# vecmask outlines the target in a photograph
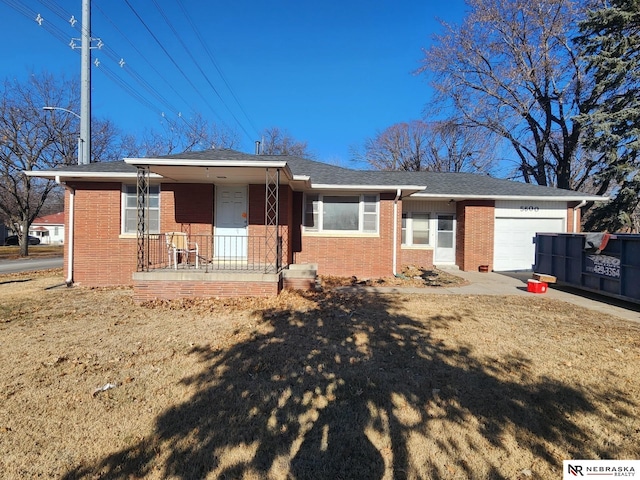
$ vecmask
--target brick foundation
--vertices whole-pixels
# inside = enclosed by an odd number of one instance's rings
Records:
[[[316,286],[316,278],[284,278],[283,281],[283,289],[293,290],[297,290],[310,291],[315,290]]]
[[[134,285],[134,298],[137,303],[156,299],[169,300],[188,297],[210,298],[221,297],[240,297],[244,296],[259,297],[276,296],[279,292],[279,282],[220,281],[197,281],[135,280]]]
[[[404,266],[415,265],[413,266],[429,269],[433,268],[433,249],[402,249],[398,264]]]

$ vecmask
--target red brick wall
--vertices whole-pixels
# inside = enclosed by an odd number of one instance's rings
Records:
[[[401,256],[399,262],[398,262],[400,266],[407,266],[412,265],[417,267],[421,267],[429,269],[433,268],[433,249],[401,249]]]
[[[457,225],[456,236],[456,262],[460,269],[466,271],[477,271],[480,265],[488,265],[491,271],[493,265],[494,247],[495,201],[478,201],[468,200],[459,202],[456,206]]]
[[[137,258],[137,239],[119,239],[121,228],[121,183],[85,183],[71,186],[76,188],[74,216],[74,281],[83,285],[94,286],[125,285],[132,284],[131,274],[136,270]],[[68,201],[65,205],[66,218],[69,218]],[[65,239],[69,238],[68,226],[66,226]],[[65,257],[65,268],[68,259]]]
[[[579,203],[580,202],[573,202],[567,204],[567,221],[566,230],[568,233],[580,233],[581,231],[581,209],[574,210]],[[574,217],[576,222],[575,224],[577,227],[575,232],[574,231]]]
[[[212,235],[214,199],[214,186],[210,184],[162,184],[161,189],[160,211],[161,217],[161,232],[174,231],[182,231],[192,235],[205,234]]]
[[[292,218],[293,200],[293,193],[288,186],[281,186],[279,190],[278,219],[279,226],[278,233],[282,238],[282,261],[285,266],[293,262],[293,254],[290,247],[292,240],[292,236],[290,224]],[[266,208],[265,185],[249,185],[249,211],[248,216],[249,230],[249,235],[264,236],[266,232],[265,221]]]
[[[74,281],[80,284],[92,286],[125,285],[132,284],[131,274],[137,269],[137,238],[120,238],[121,230],[121,183],[96,183],[72,185],[76,189],[74,223]],[[173,231],[184,231],[191,234],[210,234],[213,211],[213,185],[196,184],[188,185],[165,184],[161,186],[160,209],[161,213],[160,232]],[[65,213],[69,219],[69,201],[65,205]],[[65,235],[69,234],[67,225]]]
[[[155,299],[173,300],[178,298],[193,297],[209,298],[218,297],[228,297],[251,296],[265,297],[277,295],[279,291],[279,282],[252,282],[242,281],[238,282],[206,281],[197,281],[191,280],[187,281],[145,280],[137,280],[134,284],[134,299],[139,302],[147,301]]]
[[[394,194],[380,194],[380,210],[379,235],[372,237],[350,237],[311,235],[303,235],[300,251],[295,253],[295,263],[318,263],[318,274],[325,275],[369,277],[386,276],[393,274],[393,216]],[[398,201],[398,239],[400,234],[400,225],[402,206]],[[298,224],[293,228],[301,228]]]
[[[314,290],[316,286],[316,282],[315,278],[283,278],[283,288],[290,290],[297,290],[310,291]]]

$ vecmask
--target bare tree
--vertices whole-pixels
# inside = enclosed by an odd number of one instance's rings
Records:
[[[119,160],[123,157],[124,141],[119,128],[109,119],[96,119],[92,119],[91,140],[91,162],[106,162]]]
[[[428,148],[425,157],[426,170],[445,172],[457,172],[490,173],[495,160],[492,140],[493,136],[473,126],[466,126],[454,119],[434,122],[428,125],[430,133],[427,143]]]
[[[468,124],[483,128],[508,142],[517,157],[517,169],[524,181],[564,188],[580,189],[600,165],[600,158],[582,154],[580,147],[581,124],[573,119],[575,115],[591,110],[598,100],[591,81],[572,46],[571,39],[586,8],[582,0],[467,0],[470,11],[461,26],[443,24],[444,33],[436,37],[433,46],[427,49],[419,72],[432,75],[432,84],[437,92],[436,104],[440,107],[452,107]]]
[[[155,156],[217,148],[237,148],[241,144],[239,133],[228,128],[206,120],[201,114],[197,113],[190,119],[181,116],[175,119],[163,117],[160,128],[155,130],[149,130],[143,134],[141,140],[130,136],[125,138],[124,147],[127,156]]]
[[[40,75],[32,74],[24,83],[15,79],[5,80],[0,100],[0,211],[8,220],[20,239],[20,255],[28,256],[28,230],[34,219],[39,216],[49,197],[56,188],[56,182],[24,175],[23,171],[47,170],[77,162],[78,135],[79,129],[78,118],[66,112],[44,111],[43,106],[53,106],[72,111],[76,110],[79,94],[78,84],[72,81],[58,80],[51,75],[45,73]],[[112,159],[111,155],[117,150],[111,146],[117,134],[115,127],[108,122],[95,122],[96,139],[92,143],[92,159]]]
[[[423,121],[416,120],[394,124],[365,141],[363,152],[352,151],[353,160],[366,163],[375,169],[382,170],[471,172],[486,172],[491,163],[487,154],[488,139],[486,135],[479,134],[478,129],[468,128],[453,120],[449,120],[429,123]]]
[[[309,151],[307,141],[296,141],[288,132],[277,127],[271,127],[263,130],[262,134],[261,153],[268,155],[285,155],[298,156],[308,158],[314,158],[314,155]]]
[[[394,124],[378,133],[373,137],[365,140],[364,153],[353,152],[354,160],[365,162],[375,169],[380,170],[392,170],[415,171],[423,170],[423,162],[429,135],[429,129],[426,123],[416,120],[414,121]]]

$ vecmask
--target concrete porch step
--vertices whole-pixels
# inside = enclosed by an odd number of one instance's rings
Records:
[[[290,264],[287,269],[282,270],[283,278],[311,278],[315,279],[317,276],[317,264]]]

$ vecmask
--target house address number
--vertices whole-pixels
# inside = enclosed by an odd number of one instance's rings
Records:
[[[537,206],[520,206],[520,211],[523,212],[537,212],[539,211],[539,207]]]

